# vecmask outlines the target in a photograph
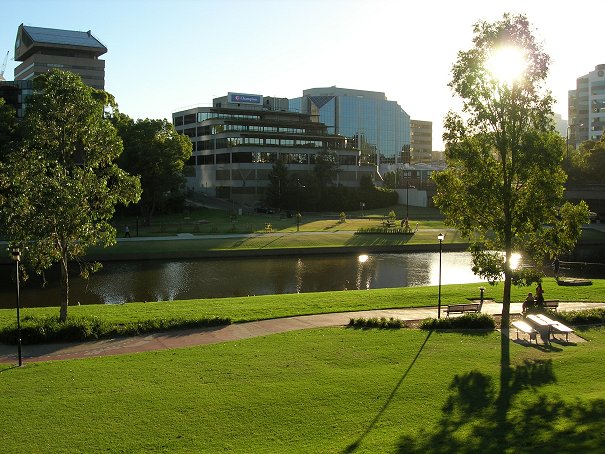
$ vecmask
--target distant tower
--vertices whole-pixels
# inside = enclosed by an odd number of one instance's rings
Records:
[[[26,26],[21,24],[18,29],[15,45],[15,61],[22,61],[20,65],[15,68],[14,75],[14,81],[30,80],[43,73],[55,68],[75,73],[81,76],[83,82],[93,88],[104,89],[105,61],[98,58],[107,52],[107,48],[89,32],[85,32]]]
[[[595,66],[595,70],[581,77],[577,78],[575,90],[569,90],[568,95],[568,124],[570,144],[576,147],[582,142],[588,140],[599,140],[605,129],[605,63]]]

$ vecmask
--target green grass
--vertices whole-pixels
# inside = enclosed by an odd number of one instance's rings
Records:
[[[180,233],[208,234],[225,233],[246,233],[263,232],[266,223],[271,223],[275,230],[285,232],[296,232],[296,221],[295,217],[285,218],[279,214],[272,215],[249,213],[238,216],[233,222],[230,212],[216,209],[198,208],[188,210],[184,213],[166,214],[159,214],[154,216],[150,226],[143,226],[141,220],[138,221],[139,236],[168,236]],[[346,212],[348,218],[346,223],[338,223],[339,212],[313,213],[304,213],[300,227],[303,231],[344,230],[355,230],[359,227],[367,227],[378,224],[390,211],[394,211],[399,219],[404,218],[406,213],[406,207],[402,205],[397,205],[385,208],[363,211],[364,219],[350,219],[350,217],[361,217],[361,211]],[[413,227],[419,221],[421,227],[430,228],[439,228],[443,226],[443,217],[436,208],[409,207],[410,223]],[[115,219],[113,223],[119,236],[123,235],[125,225],[129,225],[132,236],[136,234],[137,217],[122,217]]]
[[[222,344],[115,357],[27,364],[19,369],[0,364],[2,400],[0,443],[3,452],[74,453],[224,452],[245,453],[303,452],[322,453],[531,452],[549,447],[555,452],[601,453],[605,428],[605,385],[601,358],[605,357],[605,328],[583,332],[590,342],[544,349],[511,344],[512,383],[505,394],[509,399],[498,401],[500,369],[500,338],[497,332],[480,335],[399,330],[360,330],[335,328],[300,331]]]
[[[413,235],[377,234],[358,234],[354,231],[335,230],[331,231],[307,231],[301,229],[301,233],[291,232],[278,232],[274,230],[275,235],[262,235],[250,237],[238,237],[216,238],[200,235],[193,239],[170,240],[128,241],[119,242],[114,246],[107,248],[94,247],[89,249],[89,257],[117,258],[130,254],[136,254],[156,256],[163,254],[175,255],[186,253],[212,251],[241,250],[262,250],[300,248],[304,249],[334,247],[377,247],[411,245],[424,245],[429,244],[436,248],[436,229],[421,229]],[[461,243],[465,240],[454,230],[442,229],[446,235],[445,244]]]
[[[437,302],[438,287],[432,286],[346,291],[222,298],[142,303],[131,303],[120,305],[92,305],[74,306],[69,308],[69,315],[77,317],[96,317],[113,324],[141,324],[156,320],[193,320],[216,317],[227,318],[235,323],[240,322],[299,315],[392,308],[435,306]],[[575,287],[557,286],[554,279],[545,279],[543,284],[546,299],[560,299],[562,308],[566,301],[594,301],[601,302],[605,300],[605,280],[593,280],[593,286]],[[471,284],[442,285],[442,305],[466,302],[468,298],[479,298],[479,283]],[[22,309],[22,317],[46,317],[58,314],[58,308],[54,307]],[[0,329],[15,324],[15,309],[1,309],[0,314]],[[485,297],[501,302],[503,286],[501,284],[494,286],[486,286]],[[511,300],[519,302],[524,300],[528,291],[528,287],[513,287]]]

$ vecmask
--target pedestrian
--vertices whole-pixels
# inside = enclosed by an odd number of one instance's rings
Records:
[[[529,292],[525,301],[523,302],[522,307],[522,313],[525,314],[532,309],[533,309],[534,305],[534,298],[531,292]]]
[[[125,227],[125,232],[124,237],[126,238],[130,238],[131,236],[130,237],[129,227],[127,224]]]
[[[535,298],[535,302],[537,307],[543,308],[544,306],[544,297],[543,295],[544,291],[543,291],[541,283],[538,283],[535,292],[536,293]]]
[[[553,262],[552,266],[553,266],[554,276],[555,278],[559,278],[558,277],[560,266],[560,262],[558,257],[556,257]]]

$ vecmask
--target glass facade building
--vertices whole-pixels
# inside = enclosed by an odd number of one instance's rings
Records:
[[[410,147],[410,116],[401,108],[397,102],[387,100],[384,93],[340,88],[336,87],[307,89],[303,91],[303,97],[291,99],[289,105],[290,110],[315,116],[328,127],[329,132],[354,139],[356,146],[361,152],[363,160],[367,163],[375,164],[392,163],[400,160],[401,152]]]

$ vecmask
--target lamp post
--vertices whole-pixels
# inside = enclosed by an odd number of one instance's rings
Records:
[[[16,265],[16,297],[17,319],[17,333],[18,355],[18,364],[20,368],[22,365],[22,351],[21,338],[20,315],[20,289],[19,270],[19,266],[21,251],[18,246],[14,246],[11,250],[11,258],[15,261]]]
[[[300,190],[301,188],[305,188],[305,186],[300,183],[300,179],[297,179],[297,212],[296,216],[297,222],[297,232],[299,232],[300,225],[300,221],[302,217],[300,213]]]
[[[440,319],[441,305],[441,279],[442,257],[442,243],[445,237],[444,233],[440,233],[437,237],[439,241],[439,271],[438,294],[438,319]]]
[[[410,186],[408,181],[407,183],[406,181],[406,220],[409,220],[409,189],[411,188],[415,189],[415,186]]]

